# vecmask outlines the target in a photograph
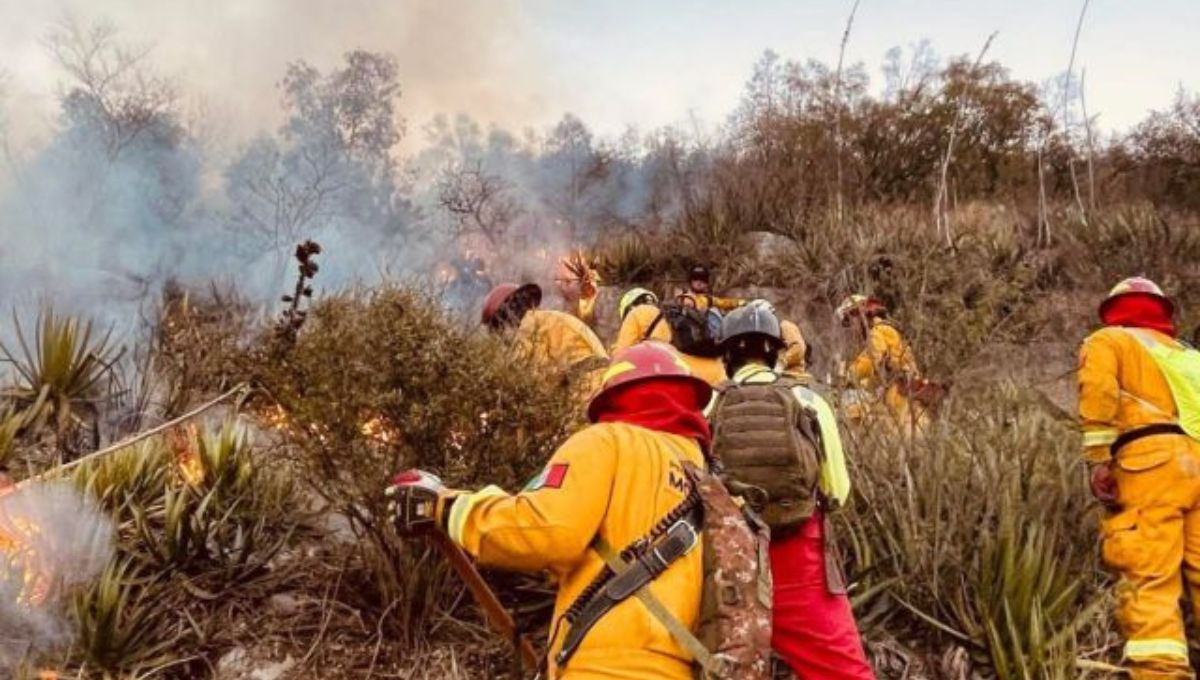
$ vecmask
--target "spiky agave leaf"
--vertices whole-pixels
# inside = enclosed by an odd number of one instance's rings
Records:
[[[20,406],[30,411],[32,421],[39,427],[52,420],[56,432],[60,437],[83,418],[82,412],[94,413],[105,392],[104,387],[119,353],[111,344],[112,328],[100,334],[90,320],[58,315],[50,305],[40,309],[32,342],[27,336],[15,311],[13,317],[19,352],[15,352],[6,344],[0,342],[0,350],[5,360],[15,367],[19,383],[6,394]]]

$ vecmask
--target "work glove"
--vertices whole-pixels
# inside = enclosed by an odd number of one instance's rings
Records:
[[[1090,488],[1093,495],[1098,501],[1109,507],[1117,507],[1117,483],[1112,471],[1111,463],[1104,462],[1092,465],[1090,471]]]
[[[437,476],[421,470],[413,469],[398,473],[392,480],[385,493],[388,499],[388,510],[398,532],[404,535],[415,535],[438,529],[444,526],[444,517],[449,505],[457,493],[447,488]]]

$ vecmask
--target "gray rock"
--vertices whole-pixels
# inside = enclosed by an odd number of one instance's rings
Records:
[[[289,655],[283,661],[258,668],[251,672],[250,676],[250,680],[278,680],[296,665],[295,660]]]
[[[276,594],[269,599],[268,605],[272,612],[283,615],[291,615],[300,609],[300,603],[298,599],[291,595],[285,594]]]

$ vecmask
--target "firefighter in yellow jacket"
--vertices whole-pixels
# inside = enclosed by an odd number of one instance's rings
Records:
[[[784,346],[779,359],[780,369],[783,374],[807,384],[812,383],[812,377],[809,371],[809,347],[798,325],[790,321],[780,319],[781,334]]]
[[[493,289],[484,301],[481,317],[481,322],[495,333],[515,327],[518,348],[534,361],[544,365],[566,368],[578,375],[581,395],[585,398],[593,393],[608,362],[608,355],[602,343],[592,330],[579,318],[563,312],[539,309],[542,298],[542,289],[536,284],[530,283],[525,285],[503,284]]]
[[[614,348],[614,352],[626,349],[644,341],[653,340],[670,344],[672,340],[672,331],[659,304],[658,297],[648,290],[641,288],[635,288],[626,293],[622,298],[619,307],[621,322]],[[704,357],[681,353],[682,358],[689,366],[694,374],[714,386],[725,380],[723,365],[718,357]],[[696,299],[688,294],[681,294],[676,303],[690,305],[699,308]]]
[[[549,677],[567,680],[688,680],[692,677],[691,656],[635,597],[624,600],[593,621],[568,661],[560,663],[560,652],[580,620],[564,620],[572,605],[605,567],[594,545],[603,542],[617,551],[651,535],[656,524],[684,502],[688,488],[682,461],[703,466],[711,435],[701,410],[712,394],[709,385],[694,377],[670,346],[650,341],[618,353],[587,413],[593,424],[570,438],[552,457],[542,474],[515,496],[492,486],[470,494],[447,490],[432,475],[408,473],[397,478],[389,494],[427,494],[433,517],[453,539],[484,566],[523,571],[550,570],[559,584],[549,650]],[[667,555],[670,564],[647,587],[684,627],[693,628],[699,616],[703,582],[701,555],[695,536],[687,553]]]
[[[1102,559],[1121,577],[1117,587],[1118,625],[1126,640],[1124,655],[1130,676],[1135,680],[1192,678],[1183,616],[1179,604],[1187,584],[1195,615],[1200,613],[1200,450],[1200,353],[1175,340],[1174,306],[1157,285],[1145,278],[1132,278],[1118,284],[1099,308],[1104,327],[1088,337],[1081,346],[1079,372],[1079,405],[1084,455],[1090,467],[1092,493],[1110,509],[1102,524]]]
[[[850,328],[864,347],[847,367],[848,376],[861,395],[857,401],[847,406],[846,415],[852,420],[863,420],[869,416],[873,406],[882,402],[892,421],[904,432],[912,433],[923,425],[925,414],[914,408],[905,389],[919,377],[919,371],[914,355],[895,324],[888,317],[887,308],[880,301],[860,295],[853,295],[846,298],[837,308],[837,316],[844,327]]]
[[[703,311],[713,309],[723,314],[731,311],[747,304],[748,300],[739,298],[720,297],[712,294],[711,283],[711,274],[708,268],[702,265],[695,265],[689,270],[688,281],[688,291],[696,301],[697,307]]]

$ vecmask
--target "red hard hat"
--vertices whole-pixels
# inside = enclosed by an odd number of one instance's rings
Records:
[[[1165,306],[1168,315],[1173,315],[1175,310],[1174,304],[1157,284],[1151,280],[1143,277],[1133,277],[1122,280],[1114,287],[1099,307],[1099,317],[1107,323],[1107,316],[1118,300],[1134,296],[1141,296],[1155,299]]]
[[[533,306],[536,307],[540,305],[542,298],[542,289],[536,284],[531,283],[520,286],[510,283],[497,285],[487,296],[482,307],[481,323],[489,326],[499,309],[516,293],[526,293],[532,296],[534,302]]]
[[[613,391],[628,385],[650,379],[666,379],[684,381],[693,387],[696,409],[705,409],[712,395],[712,388],[707,382],[695,376],[679,354],[671,345],[656,341],[645,341],[616,353],[603,377],[601,387],[588,406],[587,413],[590,421],[596,422],[607,398]]]

